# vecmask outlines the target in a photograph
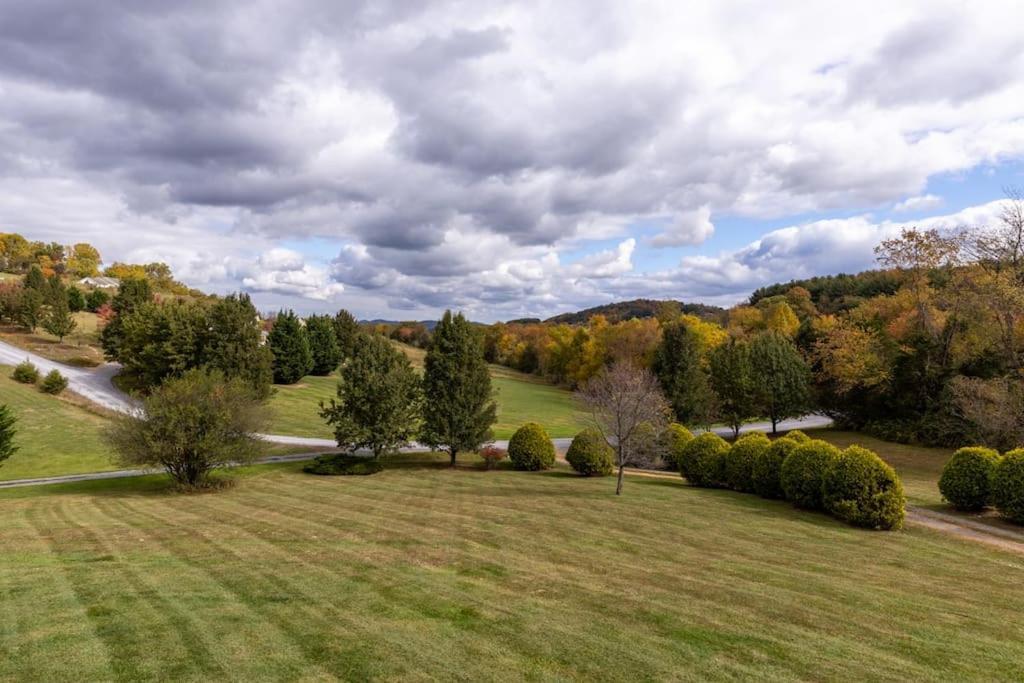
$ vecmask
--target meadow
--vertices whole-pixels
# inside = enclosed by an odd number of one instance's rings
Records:
[[[855,530],[827,517],[747,495],[688,487],[680,480],[629,478],[624,497],[614,497],[612,479],[582,479],[561,470],[535,474],[440,467],[443,457],[412,456],[374,477],[328,478],[303,475],[296,464],[246,468],[233,488],[200,495],[169,494],[164,477],[0,491],[2,619],[0,625],[0,679],[73,680],[345,679],[562,680],[570,679],[799,680],[1019,680],[1024,674],[1024,594],[1019,590],[1024,558],[917,528],[887,534]]]
[[[15,325],[0,325],[0,340],[30,351],[50,360],[85,367],[94,367],[105,362],[102,350],[99,344],[98,324],[99,318],[95,313],[83,311],[72,314],[77,324],[76,329],[62,341],[39,327],[33,333]]]
[[[494,427],[495,439],[508,439],[516,429],[526,422],[535,421],[545,426],[553,438],[573,436],[586,426],[586,416],[580,412],[574,404],[571,392],[552,385],[540,378],[492,364],[490,370],[498,408],[498,419]],[[270,404],[273,415],[268,431],[274,434],[331,438],[332,432],[319,416],[318,404],[335,396],[338,379],[337,373],[324,377],[307,376],[295,385],[275,385],[276,392]],[[395,343],[410,359],[416,368],[422,368],[425,352],[414,347]]]

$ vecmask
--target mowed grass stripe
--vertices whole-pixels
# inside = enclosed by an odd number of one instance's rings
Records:
[[[13,568],[2,576],[40,574],[17,605],[28,607],[60,585],[69,570],[83,595],[81,611],[99,607],[146,639],[158,634],[169,643],[165,651],[128,646],[144,660],[133,671],[110,675],[104,657],[78,657],[95,678],[148,678],[158,669],[196,680],[223,669],[229,678],[558,678],[893,678],[1012,678],[1021,673],[1021,558],[919,531],[883,535],[851,529],[825,517],[737,494],[693,489],[672,481],[630,479],[620,500],[610,494],[609,482],[562,475],[400,468],[369,478],[318,478],[298,474],[295,466],[241,479],[237,488],[199,497],[150,494],[68,495],[7,500],[0,515],[13,515],[15,532],[2,540]],[[74,630],[85,651],[104,653],[94,632]],[[36,555],[47,535],[56,542],[47,564]],[[39,600],[44,611],[67,609],[67,598],[55,605]],[[8,663],[0,671],[19,673],[18,663]],[[121,587],[120,598],[104,582]],[[160,600],[173,602],[169,615]]]

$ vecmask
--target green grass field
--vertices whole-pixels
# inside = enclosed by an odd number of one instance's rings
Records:
[[[585,417],[577,410],[570,392],[552,385],[539,378],[493,364],[490,368],[498,406],[498,420],[494,427],[495,439],[508,439],[516,429],[526,422],[535,421],[545,426],[552,437],[572,437],[585,426]],[[318,415],[318,402],[336,396],[337,374],[327,377],[308,376],[295,385],[276,385],[277,392],[270,402],[274,414],[269,432],[282,435],[331,438],[332,432]],[[415,367],[421,368],[424,354],[422,350],[400,344],[395,344],[409,356]]]
[[[423,467],[394,468],[374,477],[324,478],[305,475],[292,465],[249,469],[234,488],[206,495],[168,494],[161,477],[0,492],[0,592],[5,610],[0,627],[0,680],[382,679],[387,680],[1020,680],[1024,675],[1024,592],[1019,590],[1024,558],[918,529],[884,534],[853,529],[826,517],[746,495],[687,487],[681,481],[629,478],[623,498],[614,497],[612,479],[582,479],[560,471],[536,474]]]

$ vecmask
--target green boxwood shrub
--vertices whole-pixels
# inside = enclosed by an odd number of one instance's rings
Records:
[[[46,393],[56,395],[64,391],[68,385],[68,380],[58,370],[54,369],[45,376],[41,384],[41,390]]]
[[[1002,515],[1012,522],[1019,524],[1024,524],[1024,449],[1015,449],[1005,454],[1001,459],[996,467],[992,485],[992,502]]]
[[[566,454],[566,459],[574,470],[584,476],[607,476],[613,472],[613,450],[602,435],[595,429],[586,429],[575,436]]]
[[[904,522],[906,500],[901,482],[893,468],[872,451],[853,444],[831,462],[824,473],[822,489],[823,503],[826,510],[837,517],[855,526],[873,529],[900,529]]]
[[[993,477],[999,460],[999,454],[994,450],[982,447],[965,447],[956,451],[944,467],[938,485],[943,497],[958,510],[969,511],[979,511],[990,504]]]
[[[11,377],[14,381],[25,384],[35,384],[39,378],[39,372],[35,365],[27,360],[18,364],[13,371]]]
[[[514,433],[509,443],[508,456],[514,468],[518,470],[535,471],[550,468],[555,462],[555,449],[547,432],[541,425],[531,422],[523,425]]]
[[[693,439],[694,435],[684,426],[678,423],[671,423],[663,432],[661,436],[663,456],[666,462],[666,466],[675,471],[679,471],[679,460],[683,447]]]
[[[771,447],[771,441],[763,433],[750,433],[738,439],[731,447],[726,455],[724,468],[726,485],[733,490],[746,493],[754,492],[753,475],[754,465],[757,459]]]
[[[380,460],[351,454],[329,454],[320,456],[303,467],[304,471],[311,474],[333,476],[362,476],[376,474],[384,469],[383,465]]]
[[[683,445],[679,454],[679,465],[682,476],[695,486],[714,487],[723,485],[725,458],[730,445],[719,436],[711,432],[706,432],[697,436]]]
[[[783,435],[784,437],[792,440],[799,444],[804,443],[811,441],[811,437],[799,429],[795,429],[788,432]]]
[[[824,473],[830,464],[839,457],[840,451],[834,446],[822,440],[812,440],[797,446],[784,460],[780,472],[780,479],[785,498],[798,507],[814,510],[823,510],[822,491]]]
[[[768,449],[759,454],[754,463],[752,475],[754,492],[763,497],[773,499],[780,499],[784,497],[781,481],[781,466],[786,457],[801,444],[787,436],[774,440]]]

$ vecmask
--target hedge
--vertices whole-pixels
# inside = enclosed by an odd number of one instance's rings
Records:
[[[855,526],[874,529],[900,529],[904,521],[906,500],[901,482],[892,467],[870,450],[855,445],[847,448],[836,458],[832,459],[825,471],[822,481],[822,500],[826,510],[837,517]]]
[[[602,435],[595,429],[586,429],[575,436],[566,454],[566,459],[572,468],[583,476],[607,476],[613,472],[613,450]]]
[[[694,436],[686,427],[678,423],[671,423],[663,432],[661,436],[663,456],[668,466],[675,471],[679,471],[679,460],[683,447],[689,442],[693,440]]]
[[[756,460],[771,447],[771,441],[763,433],[750,433],[737,440],[731,447],[725,457],[725,482],[728,487],[738,492],[749,493],[754,491],[753,476],[753,470]]]
[[[1000,456],[995,450],[982,447],[965,447],[956,451],[944,467],[938,485],[943,497],[957,509],[965,511],[975,511],[983,509],[991,503],[992,482]]]
[[[780,479],[785,498],[798,507],[814,510],[823,510],[822,489],[824,473],[830,464],[839,457],[840,452],[838,448],[824,441],[812,440],[797,446],[784,460],[780,472]]]
[[[729,449],[729,444],[719,436],[711,432],[706,432],[697,436],[683,445],[679,453],[680,474],[695,486],[710,487],[721,486],[724,478],[724,472],[725,456]]]
[[[308,473],[319,475],[336,476],[362,476],[375,474],[383,470],[383,465],[380,460],[367,457],[349,454],[330,454],[317,457],[311,462],[304,466],[303,470]]]
[[[801,444],[786,435],[772,442],[770,447],[759,454],[754,463],[752,475],[754,492],[763,497],[773,499],[780,499],[784,497],[781,481],[781,466],[786,457]]]
[[[996,467],[992,485],[992,502],[1002,515],[1009,520],[1018,524],[1024,524],[1024,449],[1016,449],[1006,453]]]
[[[805,443],[811,441],[811,437],[799,429],[795,429],[783,434],[784,438],[788,438],[799,444]]]
[[[518,470],[535,471],[550,468],[555,462],[555,449],[547,432],[541,425],[531,422],[523,425],[514,433],[509,443],[508,456],[514,468]]]

